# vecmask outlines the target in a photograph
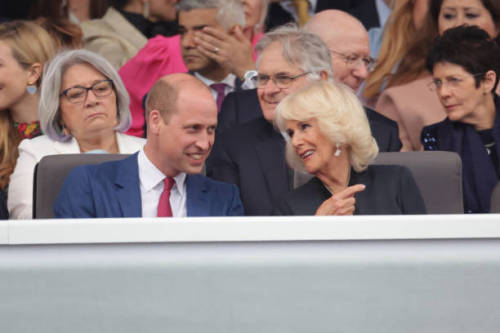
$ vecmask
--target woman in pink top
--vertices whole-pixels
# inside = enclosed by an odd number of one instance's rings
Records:
[[[155,82],[164,75],[188,71],[182,59],[180,43],[180,34],[172,37],[158,36],[149,40],[143,48],[118,71],[129,93],[131,101],[130,108],[133,121],[127,134],[141,137],[145,135],[144,130],[144,119],[143,98]],[[245,27],[235,26],[226,32],[219,28],[205,27],[197,36],[198,48],[200,52],[228,68],[242,80],[246,70],[255,68],[255,62],[256,56],[253,50],[255,45],[262,36],[264,18],[267,14],[268,0],[242,0],[245,13]],[[215,44],[217,48],[217,53],[213,53]],[[247,56],[252,50],[252,57]]]

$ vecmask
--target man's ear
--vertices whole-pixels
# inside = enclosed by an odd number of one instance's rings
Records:
[[[42,73],[42,65],[39,63],[35,63],[31,65],[28,70],[28,74],[27,81],[28,85],[36,85],[40,78]]]
[[[147,123],[148,133],[155,134],[153,135],[158,135],[160,131],[161,126],[165,124],[164,120],[159,110],[154,109],[150,111],[148,116]]]
[[[484,91],[482,92],[487,93],[491,93],[493,90],[497,76],[497,74],[492,70],[488,70],[490,71],[486,72],[485,76],[482,82],[482,84]]]

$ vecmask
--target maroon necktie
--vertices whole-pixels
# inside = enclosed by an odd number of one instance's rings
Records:
[[[157,216],[160,217],[173,217],[172,210],[169,199],[170,199],[170,195],[171,191],[172,188],[175,183],[174,179],[170,177],[165,177],[164,180],[164,189],[160,197],[158,205]]]
[[[224,83],[215,83],[210,85],[210,86],[217,94],[216,101],[218,109],[219,112],[221,108],[221,106],[225,97],[225,89],[227,85]]]

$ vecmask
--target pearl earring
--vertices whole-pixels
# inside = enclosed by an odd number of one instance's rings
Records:
[[[341,148],[340,150],[341,145],[342,144],[338,143],[337,142],[336,147],[337,148],[334,154],[335,158],[336,157],[340,156],[341,152]]]

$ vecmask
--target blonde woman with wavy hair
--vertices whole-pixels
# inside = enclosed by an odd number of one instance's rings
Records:
[[[299,171],[306,171],[315,176],[307,183],[287,194],[279,206],[275,208],[275,213],[282,215],[336,215],[369,214],[414,214],[425,213],[425,207],[418,188],[409,171],[402,166],[378,166],[370,165],[378,153],[378,147],[371,133],[369,124],[362,105],[350,88],[341,84],[324,81],[319,81],[310,84],[283,99],[277,107],[276,124],[285,137],[286,143],[287,161],[292,168]]]
[[[38,119],[38,107],[39,97],[38,90],[41,81],[43,64],[56,54],[56,46],[54,40],[45,30],[36,24],[28,21],[13,21],[0,24],[0,152],[0,188],[5,191],[9,183],[9,178],[14,168],[18,154],[17,146],[22,139],[36,136],[40,134],[40,129]]]

